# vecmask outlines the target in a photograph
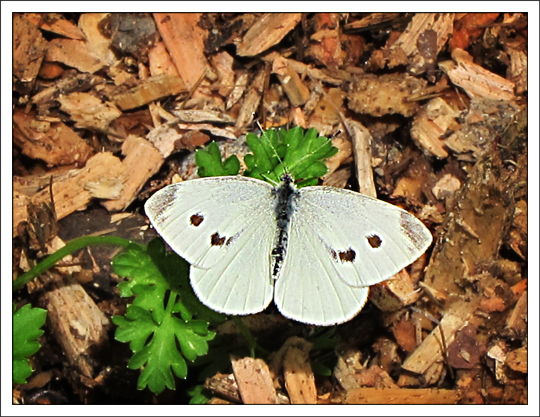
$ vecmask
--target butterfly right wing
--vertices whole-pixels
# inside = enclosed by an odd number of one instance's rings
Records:
[[[273,284],[270,271],[270,257],[276,234],[273,188],[270,184],[259,180],[239,176],[235,177],[212,177],[192,180],[168,186],[154,194],[145,205],[147,215],[158,232],[174,251],[191,263],[190,280],[195,292],[201,301],[210,308],[228,314],[252,314],[263,310],[272,300]]]

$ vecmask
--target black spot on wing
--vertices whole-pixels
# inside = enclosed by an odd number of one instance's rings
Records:
[[[222,237],[218,234],[220,233],[215,232],[215,233],[211,235],[211,245],[214,246],[221,246],[225,243],[226,239],[225,237]]]
[[[371,235],[367,237],[367,238],[369,245],[373,248],[378,248],[381,246],[382,242],[381,238],[378,236],[374,234]]]
[[[190,224],[196,227],[200,225],[204,220],[204,216],[201,214],[195,214],[190,217]]]
[[[342,252],[338,252],[339,258],[342,262],[354,262],[354,261],[356,257],[356,252],[351,248],[350,248],[346,251]]]

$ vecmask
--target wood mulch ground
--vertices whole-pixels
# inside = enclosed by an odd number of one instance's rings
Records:
[[[154,236],[141,206],[152,193],[180,177],[187,180],[195,174],[192,151],[215,139],[226,156],[237,152],[246,132],[256,131],[255,119],[265,128],[281,126],[313,127],[331,139],[340,152],[329,160],[325,184],[356,189],[407,208],[432,230],[435,242],[425,255],[395,278],[373,288],[368,306],[353,320],[336,328],[338,358],[330,376],[315,375],[311,363],[317,354],[306,340],[310,327],[283,319],[275,309],[243,319],[261,345],[273,346],[271,358],[232,357],[229,370],[206,380],[212,403],[401,404],[527,404],[527,14],[515,13],[341,13],[45,14],[13,14],[13,201],[14,277],[29,269],[37,254],[51,253],[72,238],[92,234],[111,234],[146,243]],[[41,349],[31,360],[35,371],[27,385],[14,385],[13,398],[15,403],[94,404],[137,403],[154,404],[187,403],[186,390],[199,383],[195,374],[158,396],[135,390],[138,373],[125,368],[131,352],[115,339],[110,316],[124,312],[126,300],[119,298],[109,263],[116,249],[90,249],[74,254],[70,268],[58,268],[14,294],[14,302],[46,307],[49,314]],[[231,322],[225,322],[216,332],[241,336]]]

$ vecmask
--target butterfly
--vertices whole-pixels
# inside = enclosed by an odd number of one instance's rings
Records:
[[[291,174],[283,173],[278,184],[243,176],[206,177],[169,185],[155,193],[145,204],[145,211],[156,230],[174,251],[190,263],[190,281],[195,293],[202,303],[214,310],[230,315],[247,315],[263,311],[273,300],[283,316],[307,324],[327,326],[346,322],[358,314],[367,300],[370,286],[386,280],[421,256],[432,242],[431,234],[421,221],[408,212],[388,203],[353,191],[324,186],[309,186],[297,188]]]

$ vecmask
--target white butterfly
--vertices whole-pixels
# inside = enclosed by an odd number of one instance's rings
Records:
[[[357,315],[366,302],[370,286],[386,280],[418,258],[431,244],[432,236],[426,227],[414,216],[391,204],[351,191],[326,186],[313,186],[297,189],[287,173],[277,187],[257,179],[239,176],[211,177],[191,180],[167,186],[153,195],[146,203],[145,210],[152,224],[171,248],[191,264],[190,279],[196,295],[207,306],[222,313],[234,315],[254,314],[265,309],[273,299],[283,316],[309,324],[327,326],[345,322]]]

